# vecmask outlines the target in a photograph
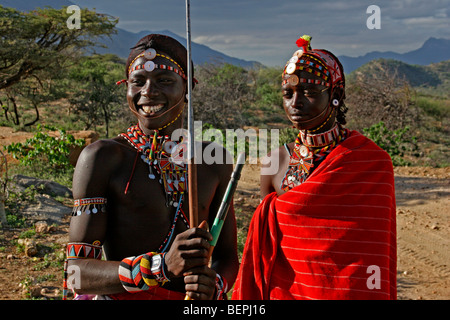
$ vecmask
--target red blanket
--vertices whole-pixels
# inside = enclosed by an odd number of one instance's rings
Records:
[[[187,294],[168,290],[158,286],[154,286],[148,290],[134,293],[130,293],[126,292],[127,293],[109,295],[109,297],[115,300],[183,300]]]
[[[232,298],[248,300],[255,299],[396,299],[396,217],[394,179],[391,159],[385,151],[356,131],[352,131],[347,139],[335,148],[303,184],[278,197],[275,193],[269,194],[256,210],[251,222],[240,268]]]

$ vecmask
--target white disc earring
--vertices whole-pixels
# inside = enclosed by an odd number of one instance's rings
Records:
[[[334,107],[338,107],[339,105],[339,100],[335,99],[332,100],[332,104]]]

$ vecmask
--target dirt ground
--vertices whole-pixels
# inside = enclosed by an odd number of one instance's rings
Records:
[[[398,249],[398,299],[405,300],[446,300],[450,298],[450,168],[397,167],[395,171],[396,183]],[[0,229],[0,300],[15,300],[31,298],[42,299],[60,297],[62,288],[63,271],[62,266],[64,246],[68,239],[67,235],[69,219],[69,214],[61,223],[33,236],[37,246],[37,253],[31,257],[26,255],[22,246],[18,245],[20,234],[25,230],[5,228]],[[238,210],[238,221],[248,221],[259,202],[259,167],[255,165],[245,165],[235,197],[235,205]],[[5,144],[5,138],[11,139],[10,132],[3,134],[0,127],[0,146]]]

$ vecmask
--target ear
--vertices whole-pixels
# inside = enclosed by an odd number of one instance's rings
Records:
[[[333,94],[332,99],[337,99],[337,100],[341,101],[345,96],[344,88],[340,86],[336,86],[333,91]]]

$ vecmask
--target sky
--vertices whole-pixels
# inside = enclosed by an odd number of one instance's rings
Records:
[[[317,0],[313,1],[295,0],[190,0],[191,22],[191,40],[233,57],[258,61],[268,66],[283,66],[296,49],[295,41],[304,33],[312,36],[312,47],[327,49],[337,55],[360,56],[372,51],[390,51],[402,53],[418,49],[430,37],[450,39],[450,0]],[[167,30],[186,37],[186,14],[185,0],[70,0],[81,7],[96,8],[97,12],[106,13],[119,18],[118,27],[133,32]],[[367,8],[373,4],[380,8],[380,29],[371,29],[367,28],[367,20],[374,22],[373,10],[367,13]]]

